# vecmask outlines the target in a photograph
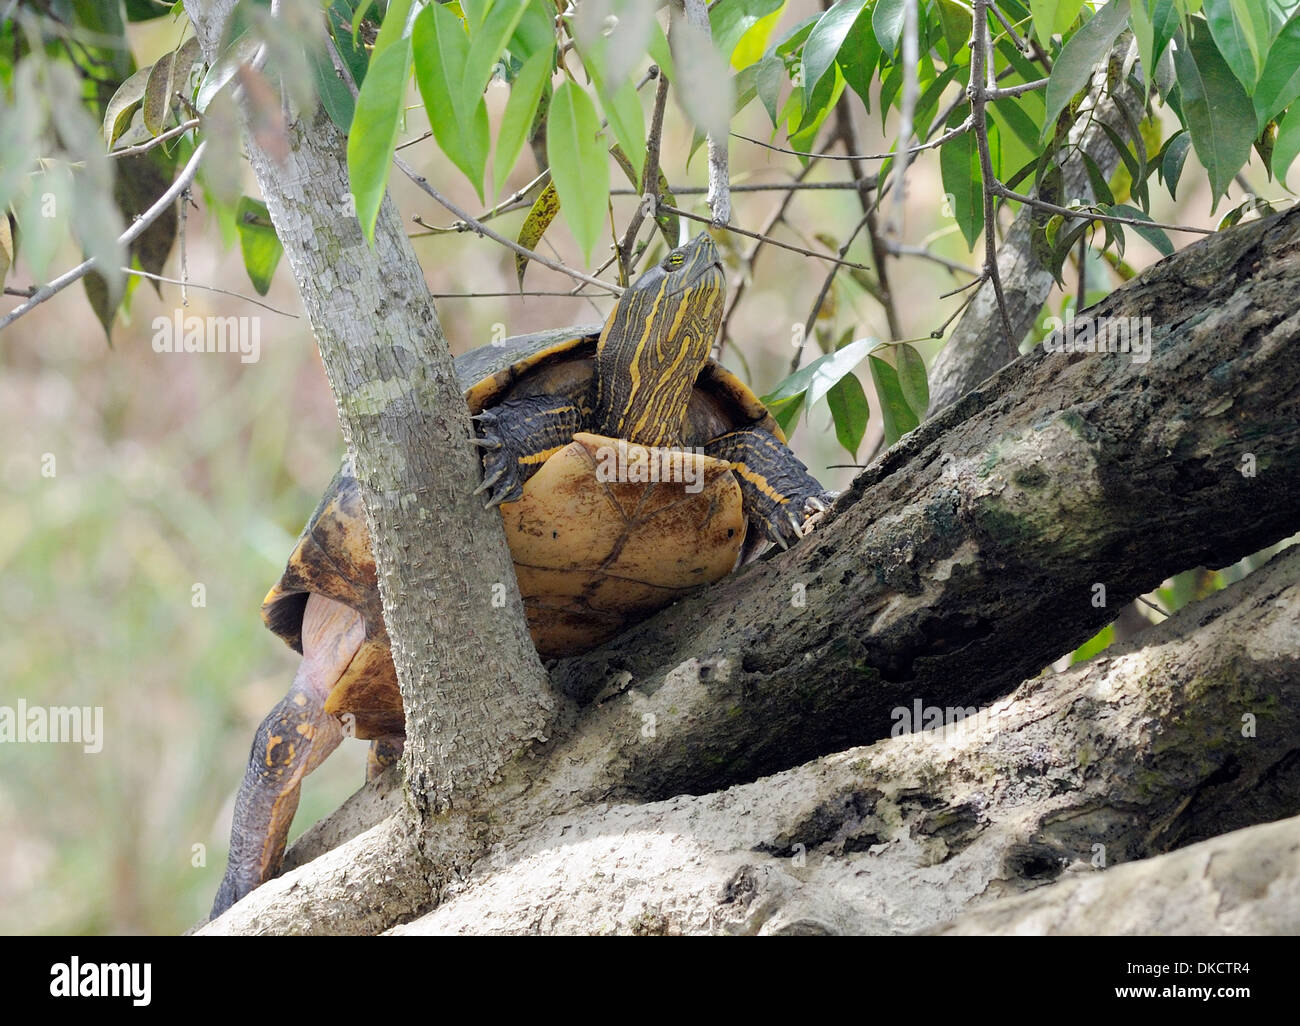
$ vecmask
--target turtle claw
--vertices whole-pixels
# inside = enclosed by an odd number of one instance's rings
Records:
[[[473,492],[474,495],[479,495],[489,490],[504,474],[506,468],[503,466],[490,476],[485,476],[481,484]],[[493,503],[489,503],[489,508],[492,504]]]

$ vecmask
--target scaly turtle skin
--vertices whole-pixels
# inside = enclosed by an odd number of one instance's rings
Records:
[[[787,447],[781,429],[753,393],[708,355],[720,321],[725,290],[722,269],[711,239],[703,234],[642,275],[620,300],[603,329],[576,328],[523,336],[469,352],[456,359],[456,371],[478,429],[489,506],[499,505],[533,639],[543,657],[576,654],[602,643],[672,601],[726,575],[768,540],[785,547],[800,537],[805,519],[832,500]],[[229,864],[211,913],[214,917],[278,871],[302,779],[347,735],[373,740],[367,776],[377,775],[402,752],[404,720],[358,482],[345,459],[261,608],[266,624],[305,657],[289,693],[259,727],[236,802]]]

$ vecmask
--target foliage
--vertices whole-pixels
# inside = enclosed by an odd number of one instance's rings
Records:
[[[557,11],[554,0],[494,0],[289,3],[275,20],[263,2],[240,5],[222,58],[206,67],[179,5],[63,3],[9,21],[0,37],[0,74],[8,104],[39,116],[5,119],[6,175],[0,178],[0,206],[11,210],[12,230],[0,233],[0,270],[22,254],[38,278],[69,231],[104,273],[86,278],[87,292],[106,329],[129,301],[131,281],[118,274],[115,236],[162,190],[208,126],[177,133],[147,154],[117,162],[117,182],[85,125],[88,110],[111,151],[139,145],[201,118],[218,128],[235,87],[273,122],[280,88],[302,107],[319,100],[347,140],[356,217],[370,236],[389,181],[413,78],[437,144],[480,194],[501,193],[527,145],[546,163],[518,239],[529,251],[562,221],[589,260],[603,239],[620,237],[610,196],[612,167],[671,206],[670,175],[646,163],[651,141],[642,86],[650,63],[674,80],[682,110],[702,136],[756,102],[793,149],[808,152],[847,93],[884,123],[907,102],[902,46],[905,0],[844,0],[785,27],[786,0],[717,0],[707,12],[714,42],[706,48],[675,26],[671,48],[663,18],[637,0],[592,0]],[[1135,232],[1165,254],[1174,248],[1165,230],[1150,224],[1152,175],[1174,196],[1189,152],[1205,167],[1216,207],[1255,148],[1267,172],[1283,178],[1300,149],[1300,121],[1289,114],[1300,92],[1300,11],[1294,1],[1115,0],[1095,7],[1075,0],[1000,0],[1013,34],[990,14],[991,63],[1001,90],[1046,80],[1044,85],[991,101],[986,131],[995,179],[1071,209],[1123,217],[1128,225],[1042,214],[1039,245],[1060,280],[1081,239],[1122,269],[1126,230]],[[972,250],[985,231],[983,174],[962,91],[971,74],[972,7],[961,0],[919,0],[913,143],[959,130],[938,149],[947,208]],[[840,441],[856,454],[870,412],[850,354],[876,353],[867,365],[887,443],[924,418],[924,367],[911,346],[831,344],[818,330],[823,355],[769,391],[788,427],[825,397]],[[1109,182],[1085,156],[1095,198],[1089,205],[1056,194],[1060,161],[1077,146],[1070,136],[1094,71],[1124,31],[1133,34],[1128,58],[1106,69],[1111,84],[1129,77],[1148,100],[1147,111],[1119,108],[1120,123],[1103,127],[1122,151],[1123,167]],[[201,174],[204,190],[238,232],[251,280],[264,293],[280,253],[246,197],[224,194],[218,176]],[[136,68],[125,39],[131,21],[171,18],[178,44],[147,67]],[[175,217],[165,217],[131,247],[130,266],[158,274],[176,238]],[[510,97],[493,125],[485,98],[492,82],[507,84]],[[670,246],[681,242],[686,223],[661,214],[658,226]],[[1222,218],[1226,226],[1263,203],[1250,196]],[[35,198],[52,196],[60,216],[35,216]],[[891,159],[882,165],[881,189],[896,169]],[[648,239],[638,249],[649,260],[656,250]],[[528,259],[516,256],[521,287]],[[1160,110],[1177,118],[1166,132]]]

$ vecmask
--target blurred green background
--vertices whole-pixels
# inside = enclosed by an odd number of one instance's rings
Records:
[[[181,932],[204,917],[223,871],[231,805],[255,726],[289,687],[297,657],[261,626],[258,609],[343,451],[333,403],[286,261],[265,301],[284,315],[232,296],[191,288],[187,313],[260,317],[261,361],[247,364],[228,354],[157,354],[149,347],[154,316],[172,317],[181,303],[179,287],[141,285],[108,346],[78,284],[0,334],[0,435],[4,440],[0,507],[0,704],[103,706],[106,737],[102,753],[86,755],[79,745],[0,745],[0,933]],[[805,320],[827,265],[769,246],[737,315],[735,336],[742,344],[724,360],[762,394],[788,374],[793,326]],[[438,300],[443,326],[456,353],[490,341],[498,323],[510,334],[604,319],[608,300],[531,297]],[[434,293],[514,289],[513,259],[501,249],[468,233],[418,237],[415,245]],[[936,158],[925,153],[908,174],[906,238],[969,266],[975,264],[945,212]],[[942,323],[957,301],[935,299],[961,281],[933,263],[903,259],[890,267],[905,334],[921,337]],[[198,192],[186,239],[190,281],[252,296],[237,247],[225,248]],[[862,214],[853,191],[800,193],[777,236],[821,251],[816,232],[844,237]],[[306,783],[294,835],[335,808],[363,779],[365,744],[350,740]],[[842,275],[820,322],[826,338],[887,336],[884,316],[867,295]],[[796,450],[828,487],[843,488],[851,478],[824,405],[812,411],[792,440]],[[799,167],[793,159],[735,141],[731,168],[736,182],[785,181]],[[663,159],[673,184],[705,184],[702,156],[684,171],[691,133],[671,106]],[[425,140],[402,153],[460,204],[479,209],[462,177]],[[1151,212],[1166,219],[1209,223],[1204,175],[1189,168],[1177,210],[1164,197]],[[175,26],[154,23],[132,30],[137,60],[145,64],[175,44]],[[780,193],[737,194],[734,223],[756,230],[766,222]],[[402,212],[444,225],[453,220],[403,180],[393,190]],[[755,104],[733,126],[741,134],[767,136],[766,118]],[[879,151],[891,143],[876,117],[863,118],[867,143]],[[534,267],[529,288],[567,289],[568,281]],[[1155,259],[1147,244],[1131,237],[1126,259],[1140,268]],[[549,234],[566,262],[582,262],[559,226]],[[729,237],[732,281],[750,240]],[[810,180],[845,180],[846,168],[827,163]],[[415,107],[404,139],[424,134],[423,114]],[[526,156],[510,187],[528,182],[533,167]],[[620,197],[615,218],[623,225],[635,199]],[[496,227],[513,232],[523,211],[500,218]],[[80,258],[68,247],[54,265],[61,270]],[[44,454],[55,457],[55,476],[41,476]],[[1114,287],[1099,269],[1092,278],[1101,293]],[[7,283],[30,283],[21,261]],[[880,430],[874,413],[864,456]],[[492,98],[495,119],[506,97],[501,89]],[[179,277],[179,253],[173,253],[167,274]],[[203,585],[205,604],[194,605],[194,586]],[[245,164],[246,193],[259,195]],[[861,242],[848,256],[867,261]],[[927,360],[939,343],[924,342]]]

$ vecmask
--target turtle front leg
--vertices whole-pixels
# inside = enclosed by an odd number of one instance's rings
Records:
[[[475,494],[489,493],[486,508],[520,499],[525,483],[554,453],[571,442],[575,433],[583,430],[586,418],[583,410],[571,397],[543,394],[505,402],[483,411],[473,418],[478,426],[479,434],[473,442],[485,450],[483,455],[484,477]]]
[[[790,449],[769,432],[760,428],[748,428],[727,433],[707,442],[704,448],[707,455],[729,462],[740,483],[745,511],[750,522],[761,529],[767,538],[784,549],[803,537],[808,519],[828,508],[836,496],[822,487]]]
[[[255,735],[245,774],[236,797],[227,868],[212,907],[211,918],[215,918],[253,889],[275,876],[279,869],[291,823],[298,805],[302,779],[313,770],[337,747],[343,736],[341,723],[323,709],[329,692],[350,663],[364,637],[364,621],[358,612],[336,601],[312,593],[308,598],[303,621],[302,640],[304,656],[289,692],[262,722]]]

